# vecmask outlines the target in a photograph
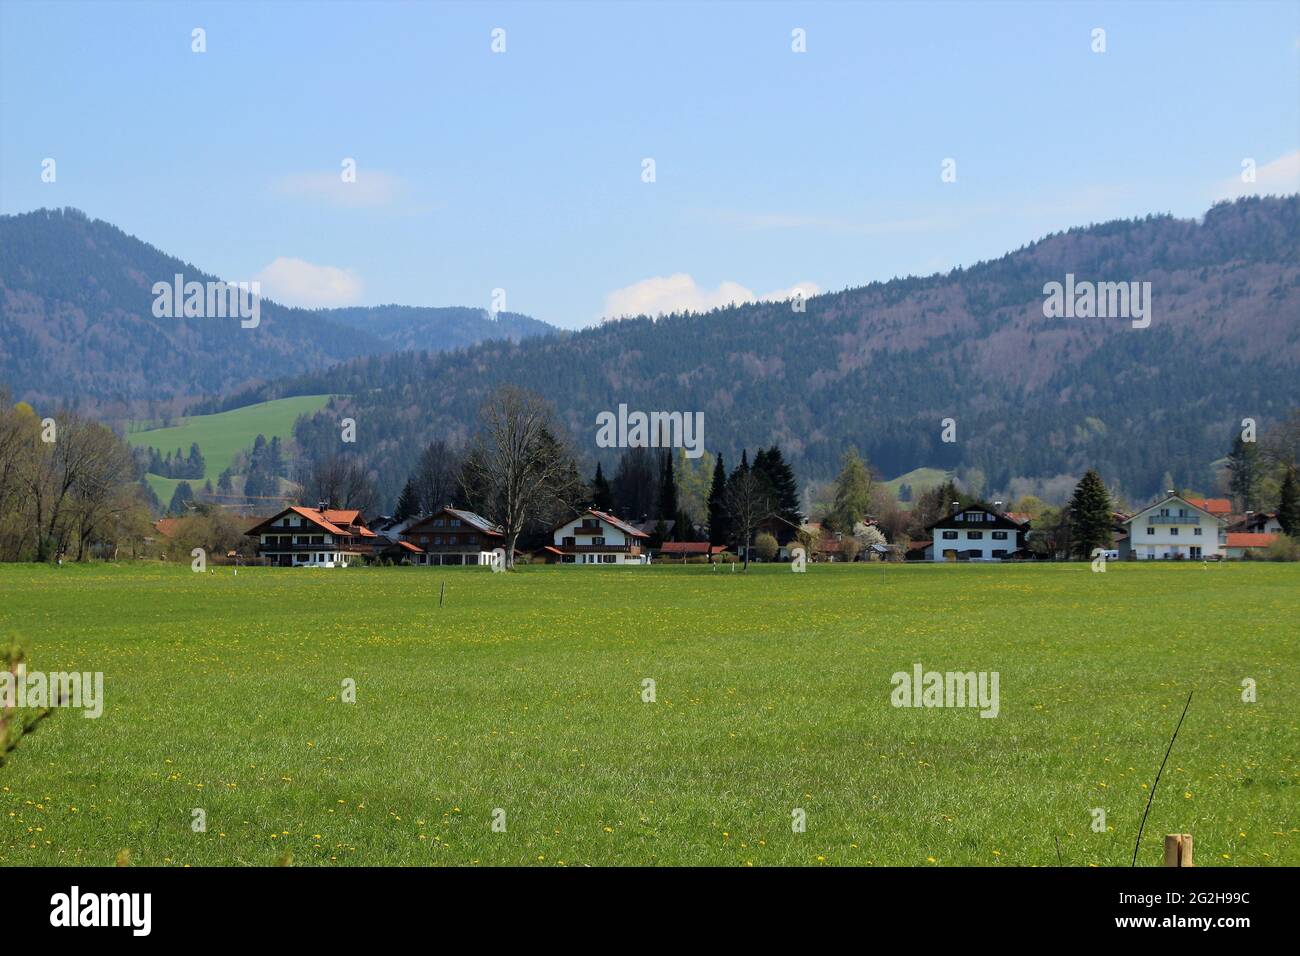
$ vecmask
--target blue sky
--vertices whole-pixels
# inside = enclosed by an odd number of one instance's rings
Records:
[[[828,291],[907,274],[925,274],[999,255],[1058,229],[1153,211],[1198,216],[1216,199],[1244,191],[1293,192],[1300,188],[1300,3],[521,4],[4,2],[0,2],[0,212],[73,205],[226,279],[261,278],[265,294],[298,304],[490,305],[493,289],[505,289],[505,306],[569,328],[590,324],[603,314],[712,304],[800,289]],[[1239,182],[1246,157],[1258,164],[1254,186]],[[340,180],[345,158],[356,159],[357,182]],[[806,53],[791,51],[794,28],[806,30]],[[196,26],[206,31],[206,53],[190,50]],[[956,182],[941,182],[941,163],[956,160]],[[491,51],[493,28],[505,29],[505,53]],[[41,182],[45,158],[56,160],[56,182]],[[1106,52],[1093,53],[1092,30],[1105,29]],[[642,182],[645,158],[655,161],[655,182]]]

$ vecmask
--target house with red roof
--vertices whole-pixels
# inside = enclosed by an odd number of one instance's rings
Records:
[[[246,534],[257,539],[257,555],[264,563],[279,567],[345,567],[373,553],[378,537],[366,527],[359,511],[352,509],[311,508],[300,506],[291,506],[252,527]]]
[[[1226,499],[1190,499],[1172,493],[1158,502],[1139,511],[1127,520],[1128,536],[1119,549],[1122,558],[1134,557],[1139,560],[1162,559],[1218,560],[1225,556],[1228,517],[1231,513],[1231,503]]]
[[[1238,559],[1261,555],[1278,537],[1278,533],[1250,532],[1230,532],[1226,533],[1225,551],[1226,557]]]
[[[650,552],[646,546],[649,535],[631,524],[605,512],[589,509],[581,514],[555,527],[552,532],[553,544],[541,550],[538,555],[550,563],[584,565],[648,565],[651,561]]]
[[[493,551],[505,547],[505,536],[500,526],[473,512],[445,506],[433,514],[417,519],[400,533],[400,540],[418,549],[421,555],[410,558],[412,563],[424,565],[491,565]]]

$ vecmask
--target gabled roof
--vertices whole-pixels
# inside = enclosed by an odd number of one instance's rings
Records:
[[[450,515],[469,525],[473,528],[485,534],[498,536],[504,534],[501,526],[493,523],[487,519],[471,511],[448,507],[444,507],[429,515],[419,519],[406,528],[402,533],[407,534],[415,533],[419,529],[432,528],[431,521],[445,514]]]
[[[1131,524],[1135,523],[1139,518],[1171,501],[1181,502],[1198,511],[1216,521],[1222,522],[1226,520],[1223,515],[1213,513],[1194,503],[1195,500],[1205,500],[1203,499],[1189,499],[1176,495],[1168,495],[1164,498],[1138,511],[1128,519],[1126,523]]]
[[[1277,538],[1277,534],[1253,532],[1229,532],[1226,536],[1226,547],[1235,548],[1267,547]]]
[[[1021,513],[1000,513],[987,508],[973,505],[962,509],[952,515],[946,515],[926,526],[925,531],[930,532],[938,528],[1001,529],[1027,530],[1029,523],[1029,516]],[[968,521],[965,516],[973,512],[978,512],[988,516],[992,520]]]
[[[328,520],[321,511],[298,506],[291,506],[271,516],[247,531],[246,535],[256,535],[282,517],[293,512],[329,533],[348,537],[348,532],[338,527]]]
[[[1186,501],[1193,506],[1217,516],[1224,516],[1232,513],[1232,502],[1226,498],[1187,498]]]
[[[244,533],[248,535],[257,535],[284,515],[292,512],[329,533],[345,537],[356,535],[363,537],[375,537],[375,533],[361,525],[360,511],[329,509],[324,511],[300,506],[291,506],[263,520]]]
[[[573,517],[565,519],[551,529],[552,534],[557,530],[577,520],[587,516],[594,516],[604,522],[608,523],[630,535],[639,538],[649,538],[648,534],[612,515],[592,508],[588,508]]]

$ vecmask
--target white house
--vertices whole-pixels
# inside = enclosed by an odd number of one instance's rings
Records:
[[[1011,558],[1024,547],[1024,536],[1031,526],[1027,516],[1015,513],[1008,513],[972,506],[939,519],[925,529],[932,534],[932,543],[925,548],[926,560],[982,560]]]
[[[592,565],[648,565],[652,559],[645,545],[649,535],[607,513],[589,509],[581,515],[558,526],[553,531],[553,545],[543,549],[541,553],[549,563]]]
[[[1127,541],[1122,543],[1121,557],[1126,558],[1132,553],[1138,560],[1157,559],[1218,559],[1224,557],[1227,543],[1227,519],[1176,495],[1169,495],[1162,500],[1138,512],[1126,521],[1129,531]]]

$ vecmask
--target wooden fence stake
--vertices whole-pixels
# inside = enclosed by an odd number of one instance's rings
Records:
[[[1164,867],[1193,867],[1193,837],[1189,834],[1170,834],[1165,836],[1164,855]]]

